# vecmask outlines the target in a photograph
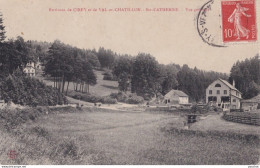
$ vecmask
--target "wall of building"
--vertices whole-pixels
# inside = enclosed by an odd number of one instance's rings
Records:
[[[35,69],[31,67],[26,67],[24,70],[25,73],[30,76],[35,76]]]
[[[242,97],[240,92],[239,92],[235,90],[231,90],[231,94],[236,96],[240,98]]]
[[[241,108],[244,110],[242,111],[247,111],[256,110],[258,106],[258,103],[250,102],[244,102],[242,103],[241,104]]]
[[[224,84],[220,81],[216,80],[218,81],[214,81],[211,85],[210,84],[206,90],[206,103],[208,103],[208,98],[209,96],[213,96],[217,98],[216,102],[217,104],[221,104],[221,97],[226,96],[230,96],[230,88]],[[215,87],[216,84],[220,84],[222,86],[220,87]],[[210,95],[210,91],[211,89],[212,93]]]
[[[189,102],[188,97],[179,97],[179,104],[188,104]]]
[[[240,100],[242,100],[234,96],[231,96],[231,104],[230,108],[233,109],[240,109]]]

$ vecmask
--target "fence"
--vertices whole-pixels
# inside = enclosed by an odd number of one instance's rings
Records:
[[[251,113],[241,112],[237,113],[239,112],[236,112],[232,113],[224,114],[223,118],[226,120],[239,123],[247,124],[251,125],[255,125],[260,126],[260,114],[258,113]]]

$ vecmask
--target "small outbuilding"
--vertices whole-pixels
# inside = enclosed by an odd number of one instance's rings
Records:
[[[242,110],[247,112],[252,111],[259,109],[260,109],[260,94],[250,99],[242,100],[241,102],[241,106]]]
[[[172,105],[177,104],[189,104],[189,98],[187,94],[180,90],[171,90],[171,91],[167,93],[164,97],[163,102],[165,104],[171,105],[172,103]]]

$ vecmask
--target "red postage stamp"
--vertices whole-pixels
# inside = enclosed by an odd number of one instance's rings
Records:
[[[223,42],[231,42],[250,41],[257,41],[256,17],[255,4],[255,0],[234,0],[232,1],[222,1],[221,3],[222,15],[222,30]]]

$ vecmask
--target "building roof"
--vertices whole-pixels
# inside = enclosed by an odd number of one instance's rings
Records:
[[[258,94],[258,95],[250,99],[240,101],[243,103],[260,103],[260,94]]]
[[[164,97],[167,98],[171,97],[175,95],[178,95],[180,97],[187,97],[189,96],[182,91],[178,90],[173,90],[173,89],[167,93]]]
[[[241,93],[241,92],[232,85],[227,81],[220,78],[217,80],[219,80],[229,87],[230,89],[235,90]]]

